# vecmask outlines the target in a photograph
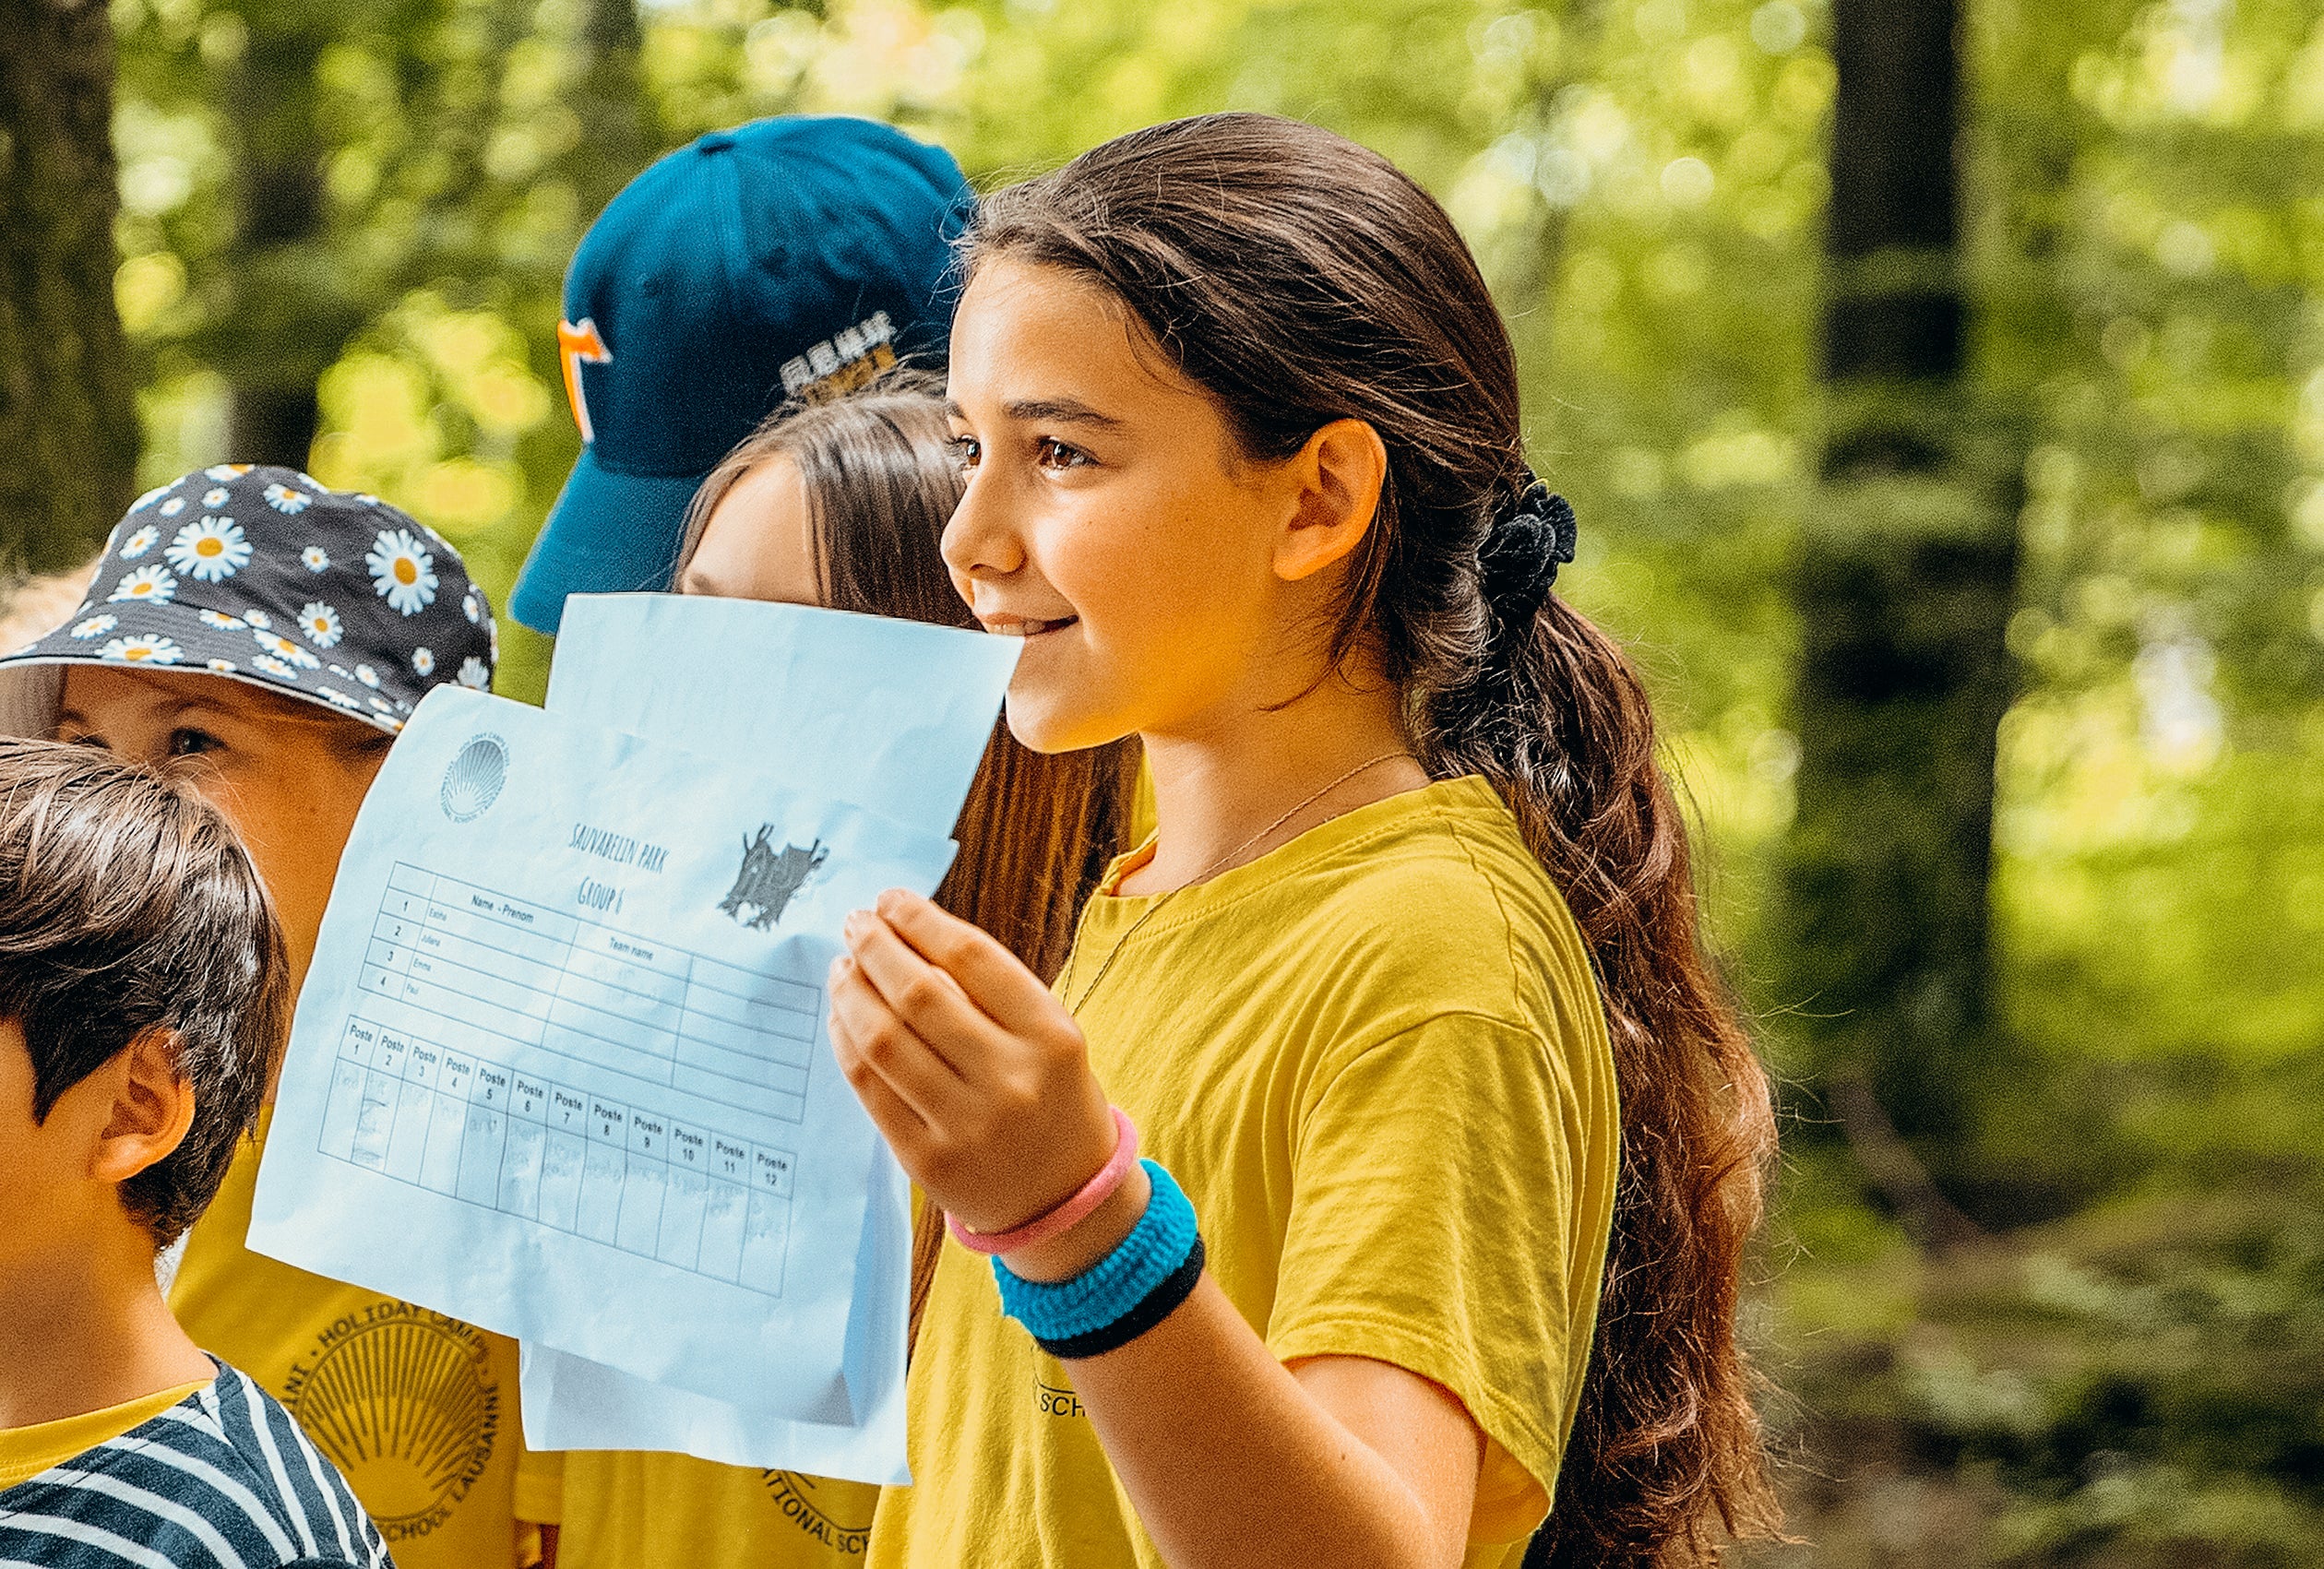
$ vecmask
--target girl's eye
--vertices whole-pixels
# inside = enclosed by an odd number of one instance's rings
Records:
[[[224,743],[209,732],[193,727],[182,727],[173,731],[169,743],[171,757],[186,757],[205,755],[223,748]]]
[[[1061,470],[1088,465],[1090,460],[1087,454],[1050,437],[1042,437],[1037,446],[1037,462],[1043,468]]]
[[[979,464],[981,458],[981,445],[972,437],[962,435],[949,437],[947,443],[959,467],[965,471],[973,470]]]

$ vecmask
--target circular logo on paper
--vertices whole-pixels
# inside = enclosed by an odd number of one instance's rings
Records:
[[[475,820],[493,805],[506,784],[509,756],[506,743],[495,734],[485,732],[474,736],[460,748],[447,767],[439,793],[445,815],[457,824]]]
[[[766,1470],[762,1476],[771,1502],[792,1524],[832,1551],[852,1557],[860,1557],[867,1551],[871,1506],[876,1498],[876,1490],[864,1485],[821,1479],[789,1470]]]
[[[426,1537],[444,1526],[490,1462],[496,1436],[498,1393],[482,1335],[463,1322],[399,1302],[384,1301],[336,1321],[292,1369],[283,1402],[310,1439],[334,1462],[391,1543]]]

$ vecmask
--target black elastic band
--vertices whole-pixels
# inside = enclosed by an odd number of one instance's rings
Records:
[[[1528,626],[1556,579],[1559,565],[1574,561],[1578,529],[1572,507],[1527,470],[1520,489],[1481,543],[1478,559],[1484,595],[1508,622]]]
[[[1198,1234],[1186,1259],[1121,1318],[1085,1334],[1055,1340],[1035,1339],[1041,1349],[1061,1360],[1077,1360],[1096,1356],[1126,1345],[1163,1321],[1190,1295],[1201,1278],[1205,1264],[1205,1247]]]

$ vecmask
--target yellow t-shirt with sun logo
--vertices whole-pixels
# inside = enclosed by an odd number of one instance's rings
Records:
[[[245,1248],[265,1125],[257,1137],[239,1148],[218,1198],[191,1231],[169,1295],[173,1311],[196,1343],[242,1370],[284,1406],[315,1444],[336,1464],[382,1531],[400,1569],[500,1569],[538,1561],[538,1533],[518,1527],[554,1515],[519,1506],[517,1344],[444,1314],[292,1267]]]
[[[1142,1150],[1171,1171],[1197,1208],[1211,1278],[1279,1360],[1361,1356],[1416,1372],[1459,1397],[1485,1437],[1465,1566],[1512,1569],[1547,1508],[1587,1367],[1614,1197],[1621,1132],[1614,1066],[1589,953],[1562,899],[1491,787],[1473,777],[1440,782],[1353,810],[1182,894],[1092,898],[1056,991],[1076,1007],[1097,1078],[1139,1126]],[[907,1384],[912,1484],[881,1494],[868,1560],[878,1569],[1158,1569],[1162,1561],[1114,1472],[1065,1363],[1003,1316],[987,1261],[947,1245],[936,1272]],[[1151,848],[1116,862],[1110,887]]]
[[[564,1456],[565,1489],[558,1548],[558,1569],[861,1569],[879,1489],[870,1485],[783,1471],[723,1466],[679,1455],[575,1451]]]

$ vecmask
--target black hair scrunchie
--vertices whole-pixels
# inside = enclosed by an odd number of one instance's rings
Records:
[[[1491,528],[1478,553],[1484,594],[1504,620],[1523,619],[1537,611],[1555,580],[1559,566],[1574,560],[1579,525],[1571,505],[1529,470],[1524,473],[1524,483],[1509,511]]]

